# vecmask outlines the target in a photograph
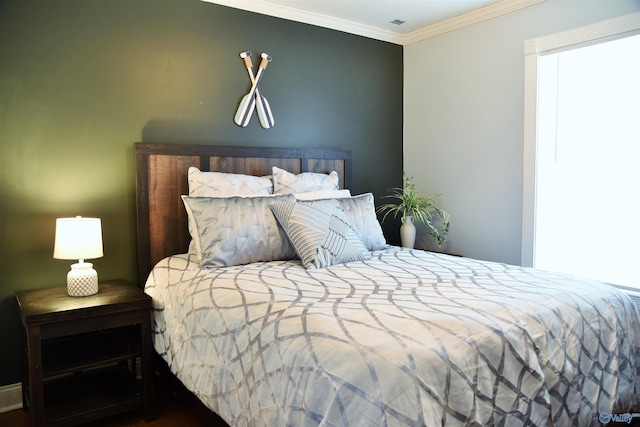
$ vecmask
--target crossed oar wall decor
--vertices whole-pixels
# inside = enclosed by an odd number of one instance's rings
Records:
[[[251,51],[240,52],[240,57],[243,59],[252,84],[250,91],[241,100],[234,118],[235,123],[243,128],[247,126],[254,111],[257,106],[257,112],[260,123],[263,128],[268,129],[274,126],[274,120],[269,103],[259,90],[258,85],[263,76],[268,64],[273,59],[265,53],[261,54],[261,61],[256,75],[253,74],[253,65],[251,59]]]

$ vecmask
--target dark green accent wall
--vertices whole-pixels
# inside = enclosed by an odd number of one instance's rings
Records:
[[[402,105],[403,51],[401,46],[194,0],[0,0],[0,323],[0,386],[19,382],[19,324],[14,295],[15,290],[64,285],[70,262],[52,259],[55,217],[80,215],[102,217],[105,257],[93,261],[101,279],[122,278],[136,281],[135,194],[133,147],[135,141],[293,147],[332,147],[353,150],[353,193],[371,191],[380,196],[389,188],[401,185],[402,157]],[[234,109],[249,87],[248,75],[238,54],[245,49],[274,56],[260,86],[275,112],[276,126],[270,130],[262,130],[255,115],[246,129],[233,124]]]

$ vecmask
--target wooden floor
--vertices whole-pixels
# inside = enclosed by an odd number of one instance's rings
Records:
[[[99,422],[90,423],[91,427],[180,427],[227,426],[225,424],[205,419],[193,405],[191,401],[185,400],[180,393],[176,393],[176,389],[162,377],[156,377],[156,407],[158,416],[156,420],[149,422],[144,421],[141,410],[108,418]],[[30,413],[20,409],[0,414],[0,427],[31,427]]]

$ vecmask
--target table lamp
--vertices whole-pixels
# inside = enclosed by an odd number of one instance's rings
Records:
[[[87,259],[99,258],[103,256],[103,249],[101,223],[100,218],[86,218],[78,216],[74,218],[58,218],[56,222],[55,241],[53,258],[58,259],[73,260],[77,259],[78,263],[72,264],[67,276],[67,291],[70,296],[88,296],[98,293],[98,279],[97,272],[93,268],[93,264],[83,261]]]

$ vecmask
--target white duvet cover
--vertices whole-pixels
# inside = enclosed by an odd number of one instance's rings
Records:
[[[155,348],[186,387],[232,426],[334,426],[475,425],[534,426],[598,425],[609,415],[628,411],[638,403],[640,352],[640,326],[637,309],[628,297],[609,285],[530,269],[395,247],[376,252],[371,260],[306,271],[299,261],[268,262],[203,271],[185,255],[166,258],[155,267],[144,288],[155,302]]]

